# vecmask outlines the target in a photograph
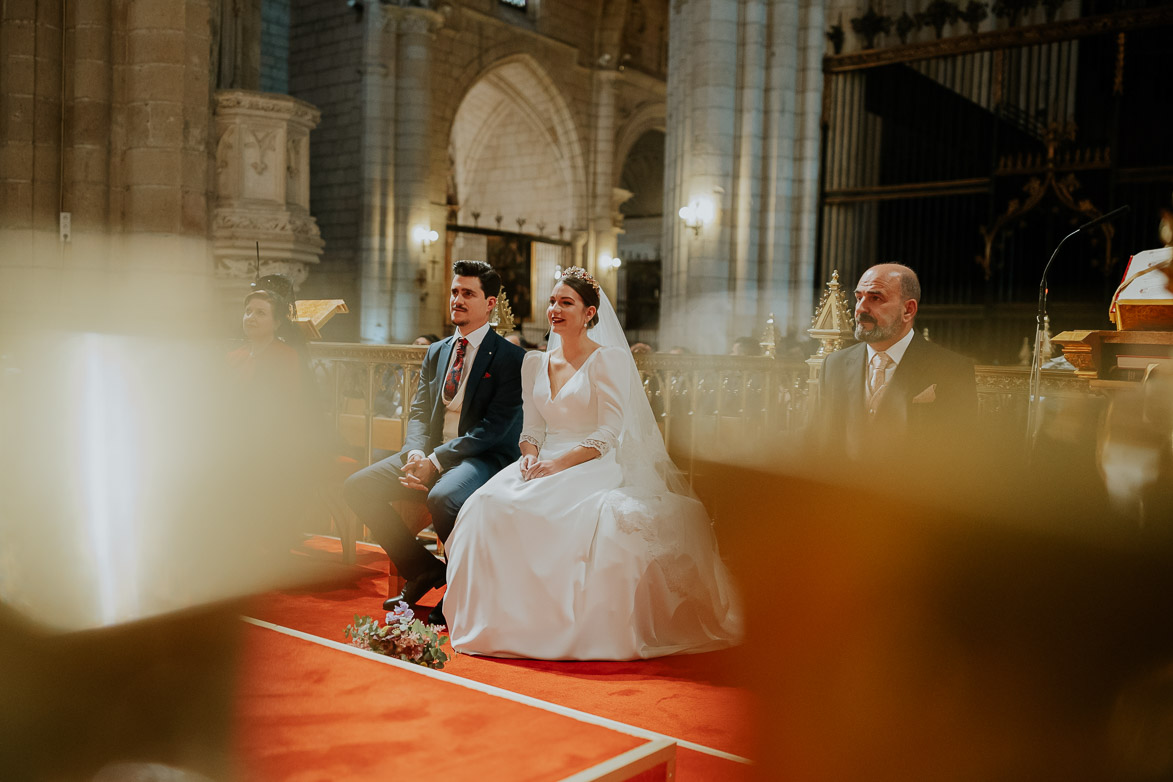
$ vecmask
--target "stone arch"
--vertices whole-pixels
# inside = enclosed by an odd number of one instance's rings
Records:
[[[580,134],[562,92],[534,58],[526,54],[512,54],[499,59],[472,78],[454,106],[448,132],[460,208],[458,222],[472,224],[471,210],[481,211],[480,225],[491,225],[492,209],[506,202],[516,205],[517,215],[504,214],[508,221],[501,227],[511,229],[516,216],[528,219],[527,232],[536,232],[535,220],[544,219],[549,234],[563,224],[568,230],[586,224],[586,166]],[[535,213],[541,204],[549,204],[550,214]]]
[[[626,161],[636,143],[647,132],[651,130],[666,133],[666,103],[662,101],[649,101],[640,105],[623,124],[617,133],[614,149],[615,156],[613,169],[616,186],[618,185]]]

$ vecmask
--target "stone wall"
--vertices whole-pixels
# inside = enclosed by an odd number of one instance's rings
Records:
[[[290,0],[263,0],[262,9],[260,56],[260,90],[266,92],[289,93],[290,20],[291,8]]]
[[[567,239],[579,235],[579,260],[593,269],[599,255],[615,253],[613,192],[627,147],[647,128],[663,126],[663,75],[619,68],[623,31],[633,0],[543,3],[534,18],[490,0],[459,0],[436,11],[397,5],[366,5],[360,13],[340,2],[292,0],[291,93],[321,108],[323,121],[313,135],[312,206],[326,243],[322,264],[307,282],[306,291],[347,298],[357,313],[346,321],[364,340],[407,339],[422,331],[444,330],[446,278],[434,270],[435,251],[411,240],[414,230],[423,225],[442,233],[448,219],[449,181],[456,178],[450,160],[476,159],[464,182],[494,183],[484,203],[473,204],[458,187],[459,223],[471,225],[474,207],[483,228],[501,211],[505,230],[517,230],[516,217],[526,219],[524,231],[536,233],[539,221],[551,237],[562,224]],[[484,80],[494,80],[510,97],[512,116],[484,139],[492,154],[469,157],[467,148],[452,148],[456,121],[466,98]],[[664,47],[662,24],[644,24],[641,52],[658,52]],[[667,15],[667,0],[657,1],[653,20]],[[564,174],[550,178],[552,166]]]
[[[68,314],[83,320],[117,310],[101,300],[103,292],[131,295],[165,286],[180,291],[210,274],[208,205],[211,192],[209,135],[212,62],[208,0],[88,0],[84,3],[40,2],[4,3],[0,31],[0,95],[5,109],[0,130],[4,195],[0,213],[0,309],[12,320],[73,292]],[[72,216],[68,242],[58,236],[62,212]]]
[[[358,303],[357,254],[361,200],[360,149],[362,114],[359,88],[363,30],[362,18],[339,0],[292,0],[290,14],[289,93],[314,105],[322,112],[319,126],[311,133],[311,183],[310,204],[325,244],[323,257],[301,290],[304,298],[343,298],[353,306]],[[358,317],[354,315],[336,318],[331,324],[330,339],[353,340],[358,338]]]

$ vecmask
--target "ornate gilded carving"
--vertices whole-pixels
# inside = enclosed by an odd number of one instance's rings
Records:
[[[842,18],[840,17],[839,21],[830,27],[828,31],[825,35],[832,46],[834,55],[840,55],[845,41],[845,32],[842,23]]]
[[[1059,170],[1060,162],[1070,160],[1070,155],[1057,155],[1057,149],[1060,143],[1073,141],[1076,136],[1075,124],[1070,122],[1063,125],[1051,123],[1043,136],[1047,148],[1044,166],[1045,174],[1043,178],[1031,177],[1023,187],[1026,197],[1025,201],[1016,198],[1010,200],[1003,214],[999,216],[992,227],[981,226],[980,230],[985,240],[984,254],[974,259],[983,269],[986,279],[991,277],[991,259],[994,242],[1000,233],[1011,223],[1034,209],[1048,192],[1053,193],[1064,206],[1073,211],[1093,219],[1100,216],[1101,212],[1087,199],[1076,200],[1074,194],[1082,185],[1071,171],[1061,176]],[[1108,270],[1113,263],[1111,245],[1115,230],[1111,224],[1105,223],[1099,227],[1105,239],[1104,271]],[[1022,169],[1009,168],[1004,170],[1000,168],[996,173],[1015,173]],[[1100,161],[1100,154],[1097,150],[1094,159]]]
[[[1108,169],[1111,165],[1110,147],[1095,147],[1059,151],[1055,151],[1052,158],[1048,159],[1049,150],[1045,153],[1006,155],[1000,157],[995,173],[999,175],[1004,175],[1043,172],[1052,166],[1064,170]]]
[[[980,24],[989,17],[988,4],[979,0],[971,0],[958,17],[966,23],[971,35],[977,35]]]
[[[1009,393],[1026,397],[1029,393],[1029,372],[1028,368],[987,366],[979,366],[974,369],[979,395],[995,393]],[[1042,390],[1049,395],[1086,395],[1090,390],[1086,379],[1068,371],[1060,370],[1042,370]]]
[[[1130,10],[1045,24],[1024,26],[984,32],[968,36],[959,36],[859,52],[830,55],[824,58],[824,71],[834,73],[903,62],[951,56],[974,52],[1025,47],[1108,33],[1173,24],[1173,6],[1165,5],[1157,7]]]
[[[840,288],[838,271],[835,269],[812,319],[812,325],[808,332],[812,338],[819,340],[820,348],[812,359],[819,359],[854,342],[854,331],[855,325],[851,307],[844,292]]]
[[[1039,0],[996,0],[993,5],[992,10],[996,17],[1007,19],[1010,26],[1015,27],[1021,17],[1026,16],[1039,4]]]
[[[946,0],[933,0],[923,11],[916,14],[916,22],[918,27],[933,27],[937,39],[942,38],[945,26],[955,23],[961,17],[961,11],[957,3]]]
[[[489,320],[490,325],[496,332],[502,336],[506,336],[514,330],[515,326],[515,322],[511,307],[506,293],[503,289],[499,295]]]
[[[359,361],[363,363],[421,365],[427,350],[427,346],[403,345],[386,345],[320,342],[312,344],[309,349],[313,359],[330,360]]]
[[[853,31],[864,38],[863,49],[874,49],[877,36],[887,33],[891,30],[893,21],[891,17],[877,13],[869,2],[867,12],[861,16],[850,20]]]

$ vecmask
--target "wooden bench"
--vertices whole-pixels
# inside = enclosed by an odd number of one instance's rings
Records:
[[[341,539],[344,562],[353,563],[356,557],[357,541],[362,535],[361,524],[342,498],[342,485],[348,477],[364,467],[360,460],[339,456],[334,465],[334,471],[327,484],[325,503]],[[421,539],[435,544],[442,553],[442,544],[431,527],[431,518],[423,502],[398,502],[393,504],[409,530]],[[373,450],[396,452],[403,446],[403,423],[401,419],[376,416],[371,420],[371,446]],[[344,441],[354,447],[366,448],[366,417],[362,413],[352,412],[339,414],[337,428]],[[392,568],[388,578],[388,594],[396,594],[402,588],[402,581]]]

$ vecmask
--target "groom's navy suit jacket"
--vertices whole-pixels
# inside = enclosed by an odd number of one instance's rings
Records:
[[[465,368],[467,378],[458,429],[458,436],[446,443],[442,442],[446,408],[442,400],[443,386],[455,340],[453,335],[430,345],[423,362],[419,384],[412,403],[404,446],[392,459],[395,466],[401,469],[410,451],[419,450],[435,456],[445,471],[469,457],[477,457],[500,469],[520,457],[519,442],[522,425],[521,366],[525,351],[509,342],[490,329],[476,352],[471,367]]]

